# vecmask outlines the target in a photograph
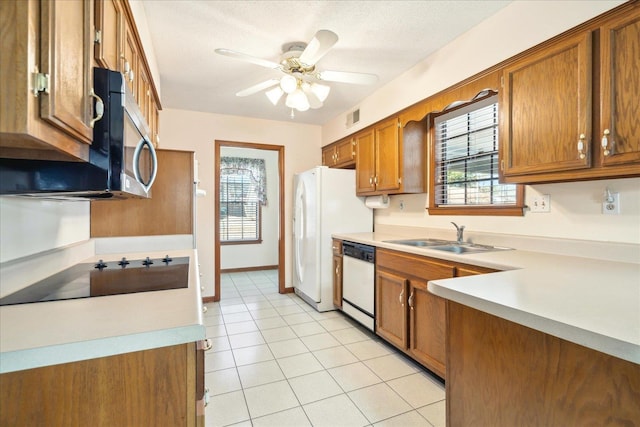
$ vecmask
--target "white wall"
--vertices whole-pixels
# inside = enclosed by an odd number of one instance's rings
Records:
[[[214,259],[215,249],[213,244],[215,227],[214,218],[214,179],[216,174],[213,170],[214,160],[214,141],[218,140],[276,145],[284,145],[284,156],[285,248],[285,286],[292,286],[291,269],[292,182],[294,174],[309,169],[321,162],[320,127],[289,122],[282,122],[172,109],[165,109],[161,112],[160,123],[161,147],[194,151],[199,167],[200,188],[207,191],[207,197],[197,199],[197,246],[202,275],[201,282],[205,289],[204,296],[214,296]]]
[[[322,127],[322,146],[335,141],[440,91],[492,66],[623,3],[625,1],[569,0],[542,1],[538,0],[516,0],[462,35],[374,93],[360,103],[353,106]],[[360,122],[349,129],[345,128],[345,114],[360,107]]]
[[[425,209],[428,194],[390,196],[390,208],[376,210],[374,216],[374,224],[446,229],[451,231],[451,238],[455,238],[455,231],[451,221],[465,226],[468,232],[485,232],[514,235],[626,243],[640,244],[640,178],[535,185],[526,187],[525,202],[530,206],[533,196],[541,194],[549,194],[551,201],[551,211],[547,213],[533,213],[526,209],[524,217],[460,216],[429,215]],[[601,209],[604,191],[608,187],[611,191],[620,193],[621,214],[617,215],[603,215]],[[404,209],[400,208],[401,201]]]
[[[267,205],[261,207],[261,243],[252,244],[222,245],[220,253],[221,269],[226,269],[278,265],[278,241],[279,197],[278,186],[279,182],[278,175],[278,152],[271,150],[248,149],[233,147],[221,147],[221,156],[252,158],[261,158],[265,160],[266,173]]]
[[[323,126],[322,132],[323,146],[440,91],[622,3],[618,1],[516,1],[438,51],[360,103],[361,124],[346,130],[344,124],[344,114]],[[530,203],[532,197],[537,194],[549,194],[551,198],[551,212],[542,214],[526,213],[525,217],[473,217],[429,216],[425,209],[428,194],[393,196],[389,210],[376,210],[374,218],[375,224],[444,228],[454,230],[449,221],[456,221],[466,225],[469,230],[521,235],[633,243],[640,244],[640,178],[526,186],[526,202]],[[621,192],[621,215],[607,216],[601,214],[602,194],[607,186],[614,191]],[[404,202],[404,209],[400,211],[400,201]]]
[[[70,201],[36,200],[27,198],[7,197],[0,197],[0,262],[4,262],[72,244],[88,240],[90,235],[90,201]]]

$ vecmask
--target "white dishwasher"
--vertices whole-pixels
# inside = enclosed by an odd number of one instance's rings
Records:
[[[375,247],[352,242],[343,241],[343,312],[345,313],[372,331],[374,330],[374,318],[375,252]]]

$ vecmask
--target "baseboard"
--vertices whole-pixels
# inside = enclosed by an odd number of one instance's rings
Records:
[[[244,267],[238,268],[222,269],[221,268],[220,273],[225,273],[246,272],[251,271],[272,270],[276,270],[278,269],[278,265],[270,265],[268,266]]]

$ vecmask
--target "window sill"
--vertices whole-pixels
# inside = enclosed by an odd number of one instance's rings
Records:
[[[259,239],[257,240],[252,240],[232,241],[220,241],[220,245],[222,246],[229,245],[234,245],[253,244],[261,244],[263,240]]]
[[[430,216],[431,215],[453,215],[476,216],[524,216],[524,206],[443,206],[439,206],[437,207],[426,208]]]

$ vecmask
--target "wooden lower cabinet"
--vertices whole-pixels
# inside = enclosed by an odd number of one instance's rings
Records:
[[[378,266],[376,270],[375,288],[376,292],[376,333],[395,346],[402,349],[406,349],[408,340],[407,331],[406,289],[407,279],[400,275],[392,271],[388,271]]]
[[[447,301],[448,356],[446,386],[446,412],[447,426],[598,426],[636,426],[640,420],[640,365],[605,354],[451,301]]]
[[[342,307],[342,292],[343,278],[342,270],[343,264],[342,245],[342,241],[338,239],[333,239],[333,303],[335,307],[341,309]]]
[[[204,396],[204,375],[203,350],[194,343],[178,345],[8,373],[0,375],[0,426],[79,426],[87,425],[104,426],[189,426],[204,425],[203,403],[196,402]]]
[[[429,292],[427,288],[428,281],[491,272],[496,270],[445,261],[407,253],[378,248],[376,254],[376,334],[383,338],[441,377],[445,379],[446,367],[446,309],[445,300]]]

